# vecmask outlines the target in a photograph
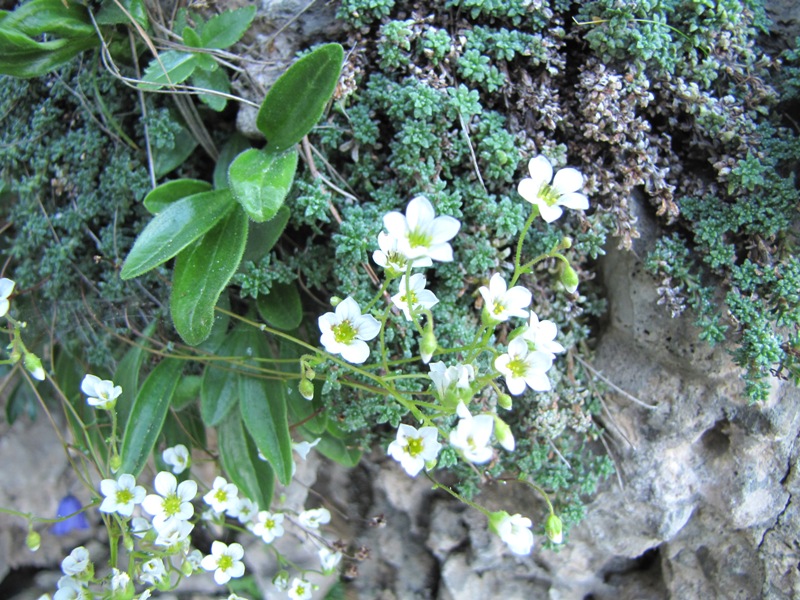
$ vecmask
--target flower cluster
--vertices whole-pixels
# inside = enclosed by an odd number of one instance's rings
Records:
[[[414,400],[406,405],[422,423],[422,428],[400,423],[395,438],[388,446],[388,452],[412,478],[434,468],[443,444],[438,440],[441,434],[464,460],[476,464],[487,464],[495,458],[494,439],[507,451],[513,452],[516,444],[511,428],[482,399],[477,410],[469,410],[473,401],[488,384],[492,384],[497,405],[511,410],[510,396],[501,393],[494,380],[501,377],[509,393],[517,397],[527,391],[546,392],[553,388],[548,374],[558,354],[566,350],[557,340],[558,328],[554,322],[540,319],[532,308],[533,295],[520,281],[521,276],[533,272],[531,267],[543,258],[554,258],[562,263],[561,281],[568,293],[577,289],[577,276],[561,250],[569,248],[572,242],[566,239],[542,258],[522,264],[518,251],[511,279],[497,271],[477,291],[482,300],[482,331],[465,353],[467,359],[448,363],[441,360],[429,364],[429,394],[435,398],[439,415],[456,415],[457,422],[447,431],[448,421],[436,421],[415,408]],[[420,334],[420,357],[426,364],[437,351],[446,356],[453,353],[437,346],[431,310],[439,301],[433,291],[426,289],[427,279],[422,273],[412,273],[412,269],[432,266],[434,261],[453,261],[451,242],[460,229],[460,223],[451,217],[437,216],[429,200],[421,196],[410,201],[405,213],[390,212],[382,218],[385,230],[378,235],[378,249],[373,255],[374,261],[384,268],[387,282],[399,277],[398,292],[390,298],[392,305],[401,311],[407,321],[414,321]],[[533,211],[522,234],[523,239],[537,215],[549,224],[562,216],[563,208],[588,209],[588,199],[581,192],[583,176],[574,168],[561,169],[553,175],[553,167],[547,158],[537,155],[528,164],[530,176],[521,181],[518,188],[520,195],[533,206]],[[502,512],[490,519],[491,527],[516,554],[528,554],[533,546],[532,522],[527,518]],[[516,318],[526,320],[508,333],[506,349],[493,349],[490,336],[498,326],[511,324]],[[329,314],[320,318],[324,346],[330,353],[342,352],[330,339],[321,323]],[[492,357],[489,369],[485,370],[485,361],[477,359],[484,351]],[[357,330],[355,316],[364,318],[353,308],[352,329]],[[385,319],[371,333],[377,334]],[[369,352],[364,351],[360,355],[365,361]],[[424,316],[426,323],[423,329],[420,318]]]

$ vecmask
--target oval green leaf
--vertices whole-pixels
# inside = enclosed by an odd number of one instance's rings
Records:
[[[217,360],[208,363],[205,369],[201,390],[201,415],[205,424],[209,426],[216,426],[225,418],[238,401],[238,388],[237,367],[231,363]],[[231,331],[216,351],[217,357],[234,357],[246,354],[248,341],[247,330],[244,326],[239,326]]]
[[[338,44],[328,44],[318,48],[296,62],[273,84],[261,106],[257,116],[256,125],[267,139],[269,149],[276,152],[282,151],[293,147],[314,127],[321,117],[325,107],[332,96],[339,78],[344,57],[343,47]]]
[[[207,232],[236,206],[229,190],[213,190],[184,198],[171,204],[152,219],[138,237],[127,257],[120,273],[121,279],[130,279],[146,272],[167,261]]]
[[[163,427],[173,394],[178,383],[185,361],[167,358],[159,363],[149,375],[136,396],[124,434],[120,452],[121,458],[120,473],[130,473],[135,477],[139,475],[144,467]]]
[[[229,169],[228,178],[232,193],[251,219],[257,222],[264,222],[273,218],[282,205],[294,179],[298,158],[296,150],[280,154],[254,149],[244,151],[234,160]]]
[[[143,202],[145,207],[151,214],[155,215],[161,212],[174,202],[183,198],[208,191],[212,189],[212,185],[205,181],[193,179],[177,179],[165,183],[155,188],[148,193]]]
[[[244,428],[240,414],[233,412],[219,425],[218,432],[219,451],[223,467],[231,480],[245,496],[257,503],[261,510],[269,510],[274,488],[275,474],[269,464],[258,457],[258,450],[251,437]]]
[[[214,169],[213,178],[214,187],[217,189],[229,188],[228,173],[230,165],[237,156],[242,152],[251,148],[251,144],[249,140],[239,133],[234,133],[223,146],[220,153]]]
[[[214,322],[214,308],[222,292],[239,266],[245,247],[248,229],[248,218],[240,208],[236,207],[196,243],[178,254],[174,269],[170,308],[174,326],[181,337],[188,345],[195,346],[201,343],[210,335]]]
[[[166,85],[175,85],[183,82],[191,76],[197,65],[196,56],[192,53],[170,50],[159,54],[157,58],[153,59],[143,73],[142,80],[137,86],[142,90],[156,90]]]
[[[295,283],[285,284],[274,282],[268,295],[257,297],[257,308],[260,315],[265,321],[278,329],[289,331],[295,329],[300,325],[303,315],[301,298]]]
[[[239,389],[241,417],[248,431],[259,449],[275,471],[279,481],[284,485],[288,485],[292,475],[292,449],[288,422],[286,401],[283,391],[283,383],[278,381],[270,381],[241,374],[239,374]]]

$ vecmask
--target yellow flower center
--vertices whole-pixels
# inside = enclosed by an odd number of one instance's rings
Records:
[[[432,241],[431,236],[426,231],[415,230],[408,233],[408,240],[409,246],[413,248],[418,247],[426,247],[430,245]]]
[[[527,365],[523,359],[519,358],[515,358],[508,363],[507,367],[514,377],[519,378],[523,378],[527,370]]]
[[[352,325],[349,320],[346,320],[332,327],[332,332],[337,343],[348,344],[355,340],[357,334],[357,330]]]
[[[171,517],[179,513],[180,509],[182,503],[180,498],[175,494],[171,494],[164,498],[162,505],[163,511],[167,517]]]
[[[118,504],[126,504],[132,501],[134,497],[132,492],[127,489],[121,489],[116,492],[116,500]]]
[[[537,196],[549,206],[555,205],[560,197],[560,194],[549,184],[543,183],[540,188]]]
[[[226,491],[224,489],[220,488],[215,492],[214,497],[217,501],[221,503],[225,503],[228,502],[228,495]]]
[[[218,568],[223,571],[225,571],[233,567],[233,558],[227,555],[224,555],[219,558],[218,563]]]
[[[406,448],[407,451],[410,456],[415,457],[420,454],[424,449],[424,445],[423,440],[420,436],[419,438],[408,438]]]

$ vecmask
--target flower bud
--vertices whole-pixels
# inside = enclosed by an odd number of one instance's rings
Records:
[[[420,353],[423,363],[427,364],[431,359],[434,353],[438,347],[438,343],[435,335],[433,332],[432,327],[428,326],[424,331],[420,345]]]
[[[513,452],[515,448],[515,440],[509,426],[501,419],[496,415],[494,415],[494,426],[495,435],[500,445],[508,451]]]
[[[189,560],[184,560],[181,565],[180,568],[181,573],[186,577],[190,577],[194,572],[194,568],[192,564]]]
[[[30,373],[33,378],[42,381],[45,379],[45,373],[40,359],[34,354],[27,352],[24,356],[24,366]]]
[[[332,307],[336,307],[344,300],[340,297],[336,296],[332,296],[330,299],[330,303]]]
[[[128,553],[132,552],[134,548],[134,542],[133,538],[129,535],[128,536],[127,534],[123,536],[123,546]]]
[[[554,543],[559,544],[562,542],[562,520],[552,512],[548,517],[545,523],[545,531],[548,538]]]
[[[273,577],[272,582],[279,591],[284,591],[288,590],[289,586],[289,573],[285,570],[281,570]]]
[[[509,410],[512,408],[512,397],[509,395],[504,393],[500,394],[497,401],[499,406],[504,409]]]
[[[560,276],[560,281],[561,281],[568,293],[573,293],[578,289],[579,279],[577,273],[569,264],[563,266]]]
[[[307,400],[312,400],[314,396],[314,387],[311,381],[304,379],[299,382],[298,389],[301,395]]]
[[[316,377],[316,372],[312,369],[310,368],[305,371],[305,378],[311,381],[313,381]]]
[[[26,544],[28,548],[31,552],[36,552],[39,548],[41,544],[41,538],[40,534],[33,530],[30,530],[27,535],[26,540]]]
[[[118,455],[113,455],[109,461],[109,466],[112,472],[115,473],[118,471],[121,465],[121,457]]]
[[[560,248],[563,249],[568,249],[572,247],[573,242],[571,238],[567,236],[563,237],[560,243]]]

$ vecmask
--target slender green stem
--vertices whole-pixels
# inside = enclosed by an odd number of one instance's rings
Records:
[[[532,225],[534,220],[538,216],[539,211],[537,206],[533,205],[531,212],[523,228],[517,243],[515,254],[514,263],[515,270],[509,286],[513,286],[524,272],[520,265],[523,243],[528,231]]]

